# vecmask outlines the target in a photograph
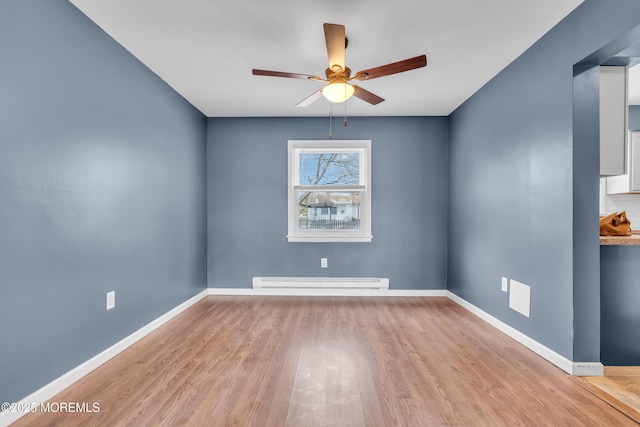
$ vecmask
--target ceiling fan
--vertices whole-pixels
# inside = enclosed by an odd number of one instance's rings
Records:
[[[353,81],[363,81],[416,69],[427,66],[426,54],[404,60],[356,72],[351,78],[351,69],[345,66],[345,50],[349,41],[345,36],[345,29],[343,25],[324,23],[324,31],[329,63],[329,67],[325,71],[326,78],[312,75],[255,69],[251,72],[255,75],[314,80],[328,83],[325,87],[315,92],[297,104],[296,107],[306,107],[323,96],[331,102],[336,103],[344,102],[353,95],[373,105],[380,104],[384,99],[356,85],[349,84]]]

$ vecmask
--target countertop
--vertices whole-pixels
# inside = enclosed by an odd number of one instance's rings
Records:
[[[640,231],[634,230],[632,236],[600,236],[600,245],[640,245],[640,234],[634,234]]]

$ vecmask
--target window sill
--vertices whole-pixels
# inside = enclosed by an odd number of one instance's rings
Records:
[[[373,236],[369,235],[370,236],[319,236],[287,236],[288,242],[349,242],[371,242]]]

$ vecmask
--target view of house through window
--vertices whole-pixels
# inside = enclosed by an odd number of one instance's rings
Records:
[[[344,229],[357,230],[360,226],[360,208],[361,200],[360,191],[298,191],[298,227],[304,229],[330,229],[335,230]],[[299,180],[300,184],[314,186],[321,185],[330,188],[336,186],[360,185],[360,153],[307,153],[301,152],[298,159],[300,176]]]
[[[368,199],[369,141],[290,141],[290,181],[290,200],[289,237],[310,237],[310,241],[323,241],[323,237],[331,240],[363,237],[369,234],[368,219],[369,206]]]
[[[360,192],[298,192],[298,227],[302,229],[345,229],[356,230],[360,228]]]

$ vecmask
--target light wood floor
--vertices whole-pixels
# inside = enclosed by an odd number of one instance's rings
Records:
[[[605,367],[604,372],[605,376],[593,377],[572,377],[573,380],[595,395],[611,405],[639,423],[640,423],[640,371],[639,367]]]
[[[15,426],[447,426],[622,426],[637,424],[573,381],[560,370],[446,298],[269,297],[214,297],[207,297],[53,398],[51,402],[100,402],[99,413],[29,414],[16,422]]]

